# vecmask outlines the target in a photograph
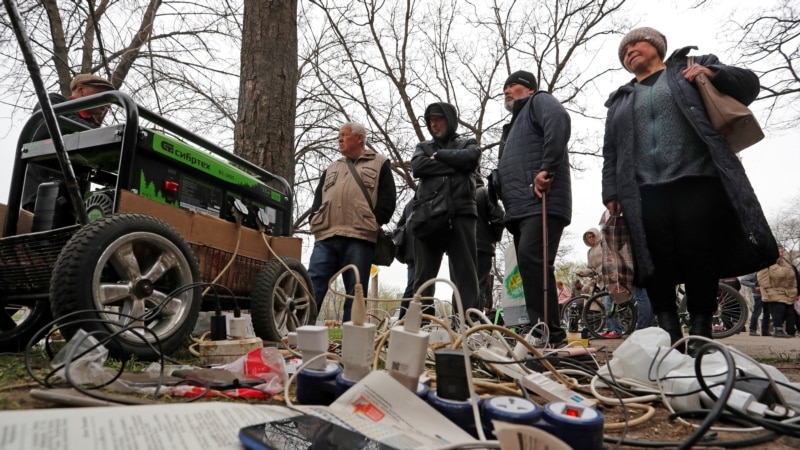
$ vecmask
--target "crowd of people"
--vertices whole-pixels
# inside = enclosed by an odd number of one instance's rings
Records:
[[[675,287],[683,283],[689,302],[689,334],[711,338],[719,280],[738,278],[753,293],[753,313],[748,327],[751,334],[761,336],[790,337],[797,333],[798,273],[774,238],[739,159],[711,123],[694,82],[703,73],[719,91],[747,105],[757,97],[760,87],[756,74],[745,68],[724,64],[713,53],[686,59],[693,46],[677,49],[667,56],[667,38],[654,28],[643,27],[628,31],[618,46],[619,62],[634,78],[611,93],[606,103],[601,196],[605,216],[625,216],[636,273],[631,292],[639,305],[638,328],[658,324],[674,343],[683,337],[675,300]],[[491,308],[489,274],[494,253],[504,229],[511,235],[524,292],[526,312],[531,324],[545,323],[549,342],[557,346],[567,338],[559,317],[559,304],[578,294],[602,289],[603,238],[598,228],[587,229],[582,238],[589,248],[586,265],[593,273],[588,283],[555,279],[554,265],[563,232],[572,220],[571,169],[568,154],[572,118],[559,99],[539,88],[535,74],[522,70],[509,74],[502,87],[503,101],[511,119],[502,127],[497,166],[485,180],[479,169],[481,150],[474,139],[458,135],[458,108],[447,102],[434,102],[425,107],[424,120],[431,139],[418,143],[410,163],[418,185],[413,199],[405,206],[398,226],[405,227],[407,244],[399,251],[408,267],[407,299],[438,272],[445,252],[450,258],[450,275],[465,308]],[[379,231],[395,214],[397,193],[389,159],[369,146],[366,126],[356,122],[343,123],[337,136],[341,155],[324,170],[315,191],[309,222],[315,240],[308,268],[318,308],[322,307],[331,277],[349,264],[355,265],[365,295]],[[116,88],[109,81],[83,73],[71,81],[72,99]],[[72,119],[90,128],[98,127],[106,110],[102,108],[76,113]],[[25,189],[26,200],[35,199],[35,187],[42,174],[28,173]],[[344,271],[345,290],[352,296],[357,287],[355,273]],[[623,331],[610,319],[605,337],[618,337]],[[343,320],[350,321],[352,297],[345,300]],[[691,342],[683,350],[693,354],[699,344]],[[68,99],[50,96],[54,104]],[[433,296],[433,285],[422,296]]]
[[[756,272],[761,305],[769,305],[776,337],[797,329],[788,312],[798,293],[782,283],[789,272],[778,263],[777,245],[741,163],[723,137],[712,127],[694,80],[703,73],[719,91],[749,105],[761,89],[756,74],[745,68],[724,64],[714,54],[696,55],[691,63],[686,58],[692,47],[679,48],[667,56],[667,38],[654,28],[642,27],[629,31],[619,43],[618,60],[633,78],[610,94],[604,135],[601,201],[610,216],[624,215],[630,231],[630,246],[635,264],[634,297],[642,307],[638,326],[659,325],[674,343],[683,337],[675,300],[676,285],[683,284],[689,300],[690,334],[711,338],[719,279]],[[410,253],[406,249],[410,283],[406,295],[437,275],[444,252],[450,256],[450,277],[459,291],[464,308],[481,308],[497,232],[487,241],[479,230],[487,223],[487,209],[493,218],[501,210],[502,224],[512,237],[530,323],[546,323],[550,342],[557,345],[567,339],[559,318],[559,302],[582,289],[602,288],[603,279],[598,275],[585,287],[554,279],[554,264],[563,231],[572,220],[572,190],[568,151],[572,120],[560,100],[538,87],[534,73],[522,70],[511,73],[503,85],[504,107],[511,113],[509,122],[503,126],[496,169],[489,175],[484,192],[482,176],[477,171],[482,153],[475,141],[456,134],[459,120],[456,106],[441,101],[426,106],[424,120],[432,139],[417,144],[411,163],[418,187],[413,200],[405,208],[402,221],[407,229],[414,228]],[[346,124],[340,133],[341,159],[334,162],[319,181],[311,222],[316,241],[310,267],[319,304],[324,297],[326,278],[346,263],[356,263],[366,275],[379,226],[388,222],[395,208],[394,187],[385,157],[364,149],[366,138],[362,125]],[[588,265],[598,274],[603,242],[598,229],[592,229],[583,236],[589,248]],[[377,207],[372,212],[351,181],[358,173]],[[446,226],[429,219],[431,205],[449,210]],[[691,341],[683,350],[694,353],[698,344]],[[611,322],[608,337],[621,334]],[[345,170],[348,160],[358,171]],[[347,152],[351,140],[358,152]],[[349,305],[345,305],[345,321],[349,315]],[[344,198],[353,203],[344,208]]]

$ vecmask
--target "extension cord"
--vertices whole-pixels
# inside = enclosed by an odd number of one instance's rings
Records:
[[[261,339],[257,337],[231,340],[220,340],[216,341],[210,340],[206,340],[199,343],[199,351],[201,363],[203,365],[224,364],[232,362],[245,355],[255,349],[263,348],[263,343]]]
[[[532,391],[551,402],[564,402],[578,405],[583,407],[596,408],[596,402],[568,388],[562,384],[549,378],[542,374],[537,372],[533,372],[519,379],[520,383],[526,388]]]
[[[525,368],[522,363],[511,363],[512,360],[506,356],[499,354],[490,348],[482,347],[477,350],[478,357],[485,361],[498,361],[498,364],[486,363],[495,373],[501,374],[513,379],[521,379],[531,372]]]

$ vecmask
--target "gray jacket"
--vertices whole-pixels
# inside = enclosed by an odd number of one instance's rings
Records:
[[[534,95],[515,101],[511,122],[503,127],[503,137],[500,148],[497,175],[500,179],[492,181],[500,186],[500,197],[506,212],[504,220],[507,222],[543,213],[541,200],[534,194],[532,183],[538,172],[547,171],[555,175],[547,199],[547,215],[561,218],[567,226],[571,221],[572,209],[571,180],[567,151],[567,146],[571,131],[570,117],[560,102],[547,92],[537,91]]]

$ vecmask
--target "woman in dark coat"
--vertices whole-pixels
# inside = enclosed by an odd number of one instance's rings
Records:
[[[705,73],[718,90],[748,105],[759,93],[759,79],[749,70],[722,64],[714,54],[695,56],[695,64],[687,67],[687,55],[692,47],[681,48],[665,61],[666,39],[658,30],[644,27],[632,30],[622,39],[618,55],[624,67],[635,75],[635,79],[613,92],[606,104],[608,108],[603,151],[603,202],[612,214],[622,212],[628,221],[636,265],[636,284],[646,287],[660,326],[668,332],[673,343],[682,338],[675,300],[675,284],[685,283],[691,321],[689,333],[711,338],[711,320],[716,307],[718,279],[756,271],[773,263],[777,257],[777,247],[760,205],[738,158],[710,123],[701,98],[693,82],[698,73]],[[691,354],[701,343],[695,340],[688,345]]]

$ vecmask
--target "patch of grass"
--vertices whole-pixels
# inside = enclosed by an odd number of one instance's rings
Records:
[[[342,330],[341,328],[337,328],[331,327],[332,328],[328,328],[328,335],[329,341],[340,341],[342,338]]]
[[[776,352],[770,349],[770,356],[760,357],[753,358],[760,363],[768,364],[785,363],[800,363],[800,354],[792,354],[784,352]]]

